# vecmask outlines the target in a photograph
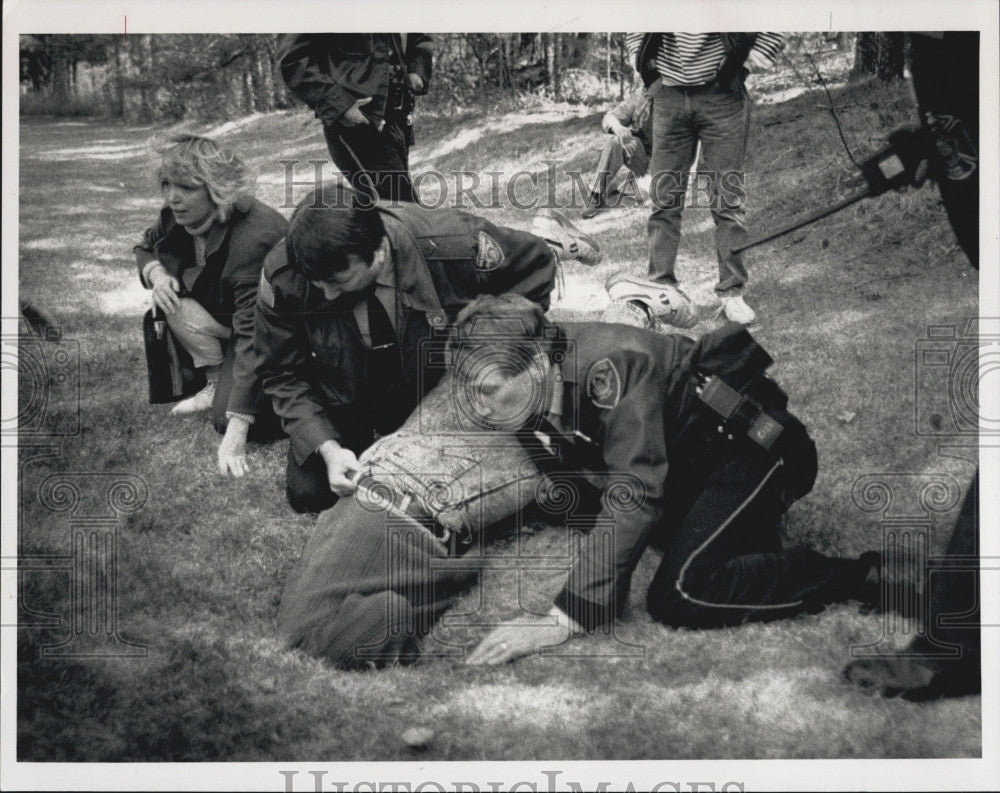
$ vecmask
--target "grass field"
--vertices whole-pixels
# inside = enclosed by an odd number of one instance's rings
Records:
[[[408,726],[429,726],[436,736],[420,759],[854,758],[979,756],[980,698],[917,705],[868,697],[839,678],[852,646],[878,642],[884,624],[847,604],[789,621],[702,632],[666,629],[649,621],[642,601],[657,558],[650,550],[634,577],[632,602],[616,636],[571,641],[557,657],[533,657],[499,669],[465,668],[458,659],[434,659],[377,673],[345,673],[279,646],[272,629],[283,585],[312,527],[312,518],[292,514],[283,500],[285,441],[251,450],[251,472],[244,480],[223,481],[213,469],[217,436],[205,418],[174,419],[166,407],[148,406],[139,322],[146,298],[134,271],[131,246],[159,208],[149,141],[166,130],[101,123],[32,120],[21,124],[19,291],[57,316],[65,348],[79,357],[79,393],[53,375],[41,375],[48,397],[37,438],[21,438],[20,553],[42,569],[23,573],[21,622],[59,626],[21,629],[18,644],[18,758],[22,760],[403,760],[417,757],[399,738]],[[813,492],[789,512],[785,539],[829,553],[853,555],[881,544],[883,513],[861,511],[851,493],[861,476],[892,474],[901,485],[893,515],[923,515],[912,485],[950,477],[961,490],[972,474],[971,462],[937,453],[942,437],[916,433],[914,410],[945,405],[947,383],[916,371],[915,351],[931,324],[964,326],[977,312],[976,277],[954,243],[935,189],[928,187],[872,200],[748,254],[752,280],[747,297],[760,315],[753,332],[778,362],[774,371],[819,445],[821,472]],[[543,171],[552,159],[564,170],[590,171],[601,141],[598,109],[534,103],[491,113],[419,117],[413,170]],[[846,194],[856,183],[820,90],[757,106],[747,167],[752,231]],[[147,648],[143,658],[42,658],[42,649],[67,639],[76,575],[54,556],[71,554],[71,533],[108,511],[108,483],[133,476],[145,503],[116,519],[119,635]],[[320,131],[309,113],[290,111],[207,129],[243,150],[260,170],[260,198],[277,207],[284,202],[284,160],[328,160]],[[614,270],[644,268],[646,208],[623,208],[580,224],[600,239],[605,259],[596,268],[567,267],[565,292],[552,317],[598,319],[604,306],[603,281]],[[835,89],[846,137],[860,158],[882,146],[889,131],[916,118],[907,87]],[[708,211],[688,210],[678,270],[697,301],[709,310],[715,270],[712,225]],[[484,582],[486,620],[508,619],[523,607],[543,611],[562,582],[557,575],[516,578],[499,573]],[[557,554],[566,530],[540,527],[523,544],[535,554]],[[955,509],[928,517],[932,550],[941,551],[955,514]],[[494,222],[527,227],[527,214],[510,208],[489,210]],[[450,639],[474,646],[478,631],[451,628]],[[891,643],[903,644],[916,626],[897,622]],[[53,482],[71,483],[80,499],[73,508]],[[100,652],[108,646],[84,635],[73,648]],[[494,549],[501,560],[517,552],[508,539]],[[295,178],[307,178],[313,166],[302,164]],[[478,589],[459,608],[478,604]],[[55,441],[45,428],[68,432]]]

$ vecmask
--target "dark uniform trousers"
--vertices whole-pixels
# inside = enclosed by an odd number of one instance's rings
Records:
[[[369,202],[377,198],[390,202],[399,201],[417,203],[418,199],[413,187],[408,161],[409,147],[407,140],[409,126],[405,117],[394,111],[387,115],[383,128],[378,130],[370,124],[362,124],[352,127],[346,127],[339,124],[324,125],[324,133],[332,160],[348,179],[353,187],[368,196]]]
[[[654,619],[674,627],[709,628],[737,625],[748,621],[778,619],[860,595],[868,565],[857,560],[828,557],[808,549],[781,549],[780,520],[790,504],[811,490],[817,471],[816,447],[801,422],[785,410],[769,409],[768,413],[785,427],[775,447],[769,453],[745,437],[731,440],[715,431],[715,423],[706,417],[670,451],[670,467],[665,489],[667,518],[655,531],[651,543],[663,551],[663,559],[647,592],[647,608]]]

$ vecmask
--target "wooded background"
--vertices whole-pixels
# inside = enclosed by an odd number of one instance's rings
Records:
[[[20,46],[21,113],[36,115],[116,117],[131,121],[164,121],[184,118],[217,119],[298,106],[279,76],[278,34],[183,34],[81,35],[21,35]],[[421,103],[427,109],[456,109],[493,98],[531,93],[574,102],[606,101],[623,95],[635,78],[625,50],[625,33],[466,33],[435,35],[435,68],[430,93]],[[903,76],[906,40],[903,33],[838,33],[788,34],[783,57],[806,58],[810,52],[833,47],[853,56],[853,78],[889,80]]]

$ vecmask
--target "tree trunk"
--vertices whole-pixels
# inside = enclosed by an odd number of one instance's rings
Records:
[[[560,50],[562,43],[560,33],[546,33],[545,38],[546,68],[548,84],[554,98],[561,99],[561,69]]]
[[[611,64],[612,42],[612,35],[610,32],[606,34],[605,69],[605,86],[607,91],[611,91]]]
[[[126,114],[125,80],[127,69],[127,50],[123,37],[115,36],[114,43],[113,74],[115,103],[115,114],[122,119]]]
[[[140,110],[142,118],[147,120],[154,117],[154,109],[155,89],[151,83],[155,74],[155,58],[153,44],[153,38],[151,34],[142,34],[139,38],[139,61],[141,65],[142,73],[140,77],[141,82],[140,95]]]
[[[904,34],[895,32],[878,32],[874,33],[858,33],[855,48],[855,61],[851,76],[856,79],[863,79],[874,76],[881,81],[888,82],[903,77],[904,59]]]
[[[625,34],[619,34],[618,40],[619,58],[619,101],[624,100],[625,94],[625,77],[626,73],[631,73],[631,68],[628,59],[628,55],[625,38]]]
[[[252,67],[254,81],[256,105],[260,112],[269,112],[275,109],[276,102],[274,78],[270,60],[264,36],[255,36],[251,51]]]
[[[71,87],[70,65],[68,47],[61,42],[55,41],[51,51],[51,81],[53,98],[59,103],[66,103],[69,98]]]

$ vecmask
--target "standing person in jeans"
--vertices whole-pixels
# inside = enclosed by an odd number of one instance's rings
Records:
[[[378,198],[389,201],[417,202],[409,172],[408,153],[413,141],[412,116],[416,95],[426,94],[432,71],[432,42],[428,35],[417,33],[344,33],[336,34],[285,35],[279,45],[282,76],[291,91],[311,108],[322,122],[332,160],[356,189],[365,195],[369,204]]]
[[[730,251],[745,239],[742,179],[737,177],[743,166],[750,120],[750,102],[743,82],[750,69],[768,68],[782,45],[782,37],[775,33],[630,33],[626,41],[634,63],[652,97],[651,197],[654,207],[648,222],[650,280],[623,278],[608,290],[615,299],[615,288],[634,294],[637,289],[648,289],[655,303],[662,283],[678,283],[674,271],[681,231],[681,218],[688,177],[700,141],[705,171],[711,174],[712,215],[715,222],[719,279],[715,288],[727,319],[749,325],[757,317],[742,296],[747,273],[741,256]],[[740,188],[727,191],[726,186]]]

